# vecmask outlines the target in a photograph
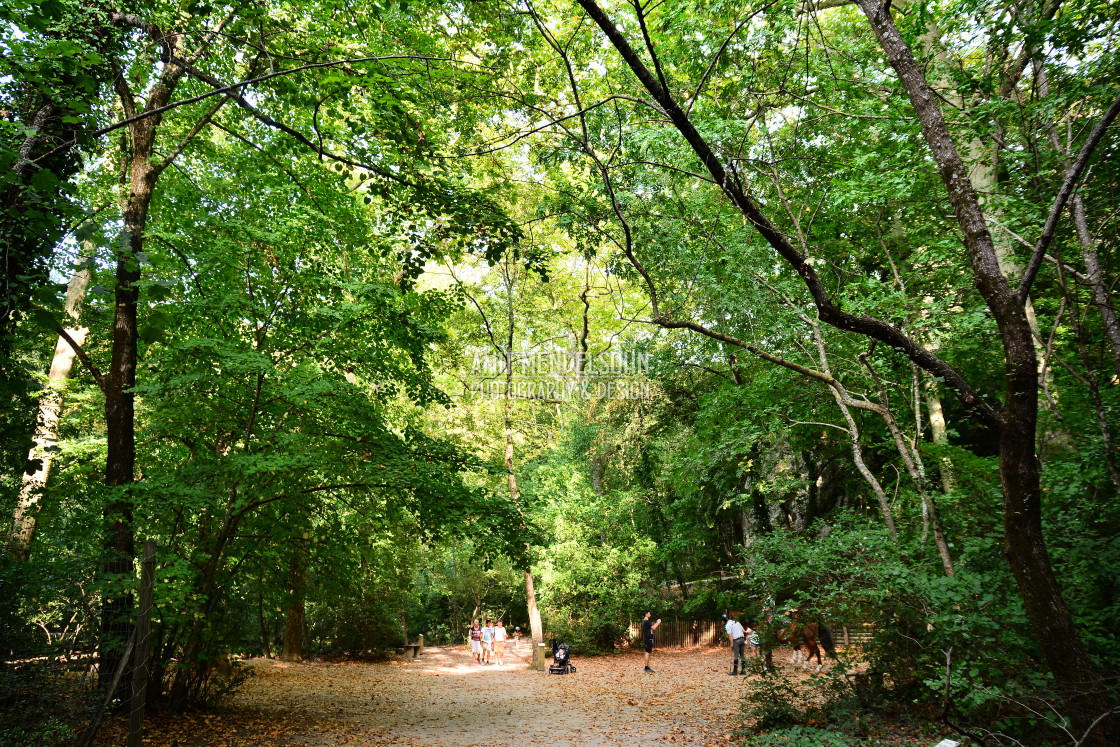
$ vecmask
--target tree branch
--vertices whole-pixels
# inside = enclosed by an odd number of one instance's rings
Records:
[[[95,382],[104,394],[106,386],[105,377],[97,366],[79,343],[77,343],[67,330],[55,320],[54,324],[57,334],[69,344],[83,365],[91,375]]]
[[[217,96],[225,94],[275,78],[309,70],[347,65],[356,63],[395,60],[432,61],[447,62],[463,64],[461,60],[414,55],[390,55],[355,58],[312,63],[284,70],[277,71],[228,85],[219,84],[219,88],[199,95],[173,102],[131,115],[126,110],[126,118],[115,123],[90,133],[90,137],[98,137],[146,118],[160,115],[168,111]],[[62,143],[32,161],[38,162],[62,150],[72,147],[77,143],[76,138]]]
[[[1023,276],[1017,292],[1017,296],[1020,304],[1024,303],[1043,260],[1047,249],[1052,240],[1059,218],[1074,190],[1093,152],[1110,125],[1120,112],[1120,92],[1111,105],[1091,132],[1074,162],[1066,170],[1064,181],[1053,203],[1051,210]]]
[[[206,113],[201,117],[168,156],[160,163],[153,167],[153,172],[157,175],[167,168],[185,149],[194,138],[210,123],[213,118],[229,99],[227,98],[219,101]]]
[[[685,114],[690,114],[691,109],[697,100],[708,78],[721,57],[724,51],[731,41],[745,25],[758,15],[764,12],[774,5],[777,0],[772,0],[750,14],[734,28],[721,45],[713,57],[697,85],[691,97],[685,110]]]
[[[665,112],[724,193],[778,254],[799,274],[813,298],[820,320],[838,329],[855,332],[880,341],[900,351],[922,368],[942,379],[955,391],[962,404],[988,427],[997,432],[1002,428],[1002,417],[974,391],[961,374],[893,326],[877,318],[853,315],[843,311],[834,301],[810,263],[768,219],[745,192],[736,175],[729,172],[672,96],[646,67],[624,36],[594,0],[578,0],[579,4],[597,24],[641,83]],[[1001,280],[993,249],[990,253],[993,268]],[[688,329],[691,323],[659,320]],[[981,215],[979,230],[987,233]],[[962,172],[967,184],[967,174]]]
[[[368,171],[385,179],[413,189],[417,186],[403,177],[375,166],[334,154],[293,128],[274,119],[258,109],[246,100],[243,94],[237,92],[237,85],[227,86],[209,75],[188,67],[188,72],[194,77],[214,87],[216,91],[223,93],[260,122],[271,128],[281,131],[296,139],[321,157],[340,163]]]

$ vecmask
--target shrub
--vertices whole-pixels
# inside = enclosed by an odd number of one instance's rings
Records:
[[[845,735],[834,732],[807,726],[792,726],[751,737],[748,743],[751,747],[854,747],[858,743]]]

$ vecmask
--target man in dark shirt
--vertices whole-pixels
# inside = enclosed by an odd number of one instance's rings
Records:
[[[649,666],[650,656],[652,652],[654,639],[653,632],[661,623],[661,618],[655,622],[651,621],[651,612],[647,611],[643,614],[642,625],[642,638],[645,652],[644,659],[644,673],[655,673]]]

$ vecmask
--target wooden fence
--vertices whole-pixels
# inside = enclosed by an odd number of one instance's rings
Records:
[[[663,621],[655,632],[655,643],[660,648],[706,646],[718,646],[726,643],[720,639],[723,632],[723,626],[721,622],[707,620],[699,621],[677,621]],[[629,629],[631,639],[640,643],[641,635],[641,623],[632,623]]]
[[[655,632],[655,643],[660,648],[680,648],[702,646],[717,646],[728,645],[721,621],[704,620],[696,621],[675,620],[662,622]],[[869,641],[873,633],[872,625],[859,623],[844,625],[837,623],[826,623],[836,645],[864,645]],[[641,623],[631,623],[629,630],[631,640],[640,646],[641,632]]]
[[[873,626],[868,623],[857,623],[848,625],[832,624],[828,624],[828,628],[832,634],[833,640],[836,645],[864,645],[869,642],[874,632]]]

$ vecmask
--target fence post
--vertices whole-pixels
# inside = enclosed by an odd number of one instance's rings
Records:
[[[152,610],[156,543],[152,541],[145,541],[141,568],[139,607],[136,631],[136,645],[133,652],[134,662],[129,730],[127,742],[127,747],[141,747],[141,743],[147,696],[149,648],[148,643]]]

